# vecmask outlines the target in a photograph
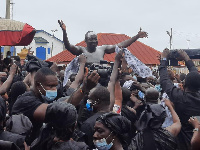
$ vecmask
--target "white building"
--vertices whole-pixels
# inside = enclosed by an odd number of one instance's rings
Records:
[[[31,51],[35,52],[32,54],[43,60],[45,60],[59,53],[65,49],[63,42],[64,41],[62,41],[49,33],[43,30],[37,30],[37,31],[32,42],[29,44],[31,45],[25,46],[26,50],[27,49],[31,48]],[[17,55],[18,52],[19,54],[24,47],[24,46],[17,46],[14,48],[15,47],[11,47],[11,51],[12,55]],[[3,46],[1,51],[2,53],[4,49]]]

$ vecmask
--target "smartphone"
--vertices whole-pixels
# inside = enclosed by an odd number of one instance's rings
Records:
[[[145,94],[143,92],[139,91],[138,92],[138,97],[143,100],[144,100]]]

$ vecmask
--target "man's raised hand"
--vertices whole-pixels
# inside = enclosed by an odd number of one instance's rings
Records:
[[[78,57],[79,63],[84,63],[84,65],[87,61],[87,59],[86,55],[82,54]]]
[[[61,29],[66,31],[66,26],[63,22],[62,20],[58,20],[59,26],[60,24]]]
[[[139,31],[138,33],[138,37],[141,38],[148,38],[148,33],[143,31]]]

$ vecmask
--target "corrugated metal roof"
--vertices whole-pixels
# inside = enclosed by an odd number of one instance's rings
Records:
[[[160,53],[160,52],[156,50],[151,47],[144,44],[138,41],[136,41],[130,46],[128,48],[133,55],[134,55],[140,60],[144,63],[149,65],[154,64],[159,64],[159,61],[157,57]],[[105,33],[99,33],[98,35],[97,33],[98,44],[99,46],[104,45],[114,45],[128,39],[130,39],[130,37],[124,34]],[[49,59],[48,60],[48,61],[52,61],[60,60],[67,62],[65,61],[71,61],[75,56],[70,53],[70,52],[66,50],[60,53]],[[105,54],[104,59],[108,61],[114,61],[115,55],[115,53],[111,54]],[[75,45],[77,46],[81,46],[86,47],[86,43],[83,41]],[[58,61],[60,62],[62,61]]]
[[[60,62],[69,62],[73,60],[76,56],[72,54],[67,50],[65,50],[52,57],[45,61],[57,62],[55,61]]]

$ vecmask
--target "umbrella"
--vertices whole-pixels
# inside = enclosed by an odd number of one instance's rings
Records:
[[[23,23],[19,21],[16,21],[8,19],[1,19],[0,17],[0,46],[26,46],[30,44],[31,43],[36,32],[36,30],[31,26],[26,23]]]

